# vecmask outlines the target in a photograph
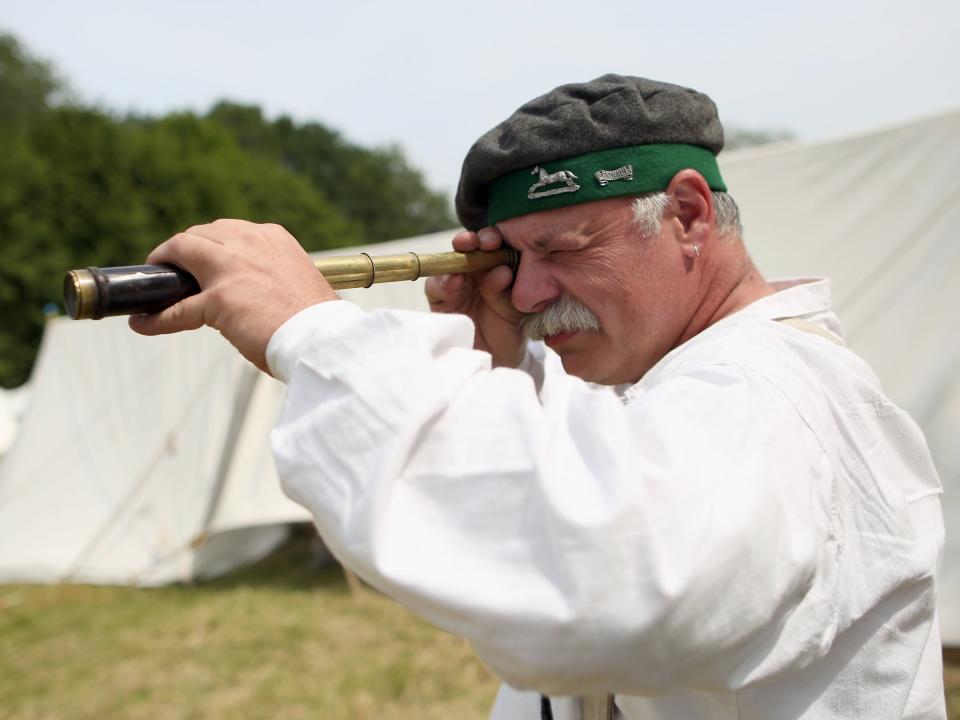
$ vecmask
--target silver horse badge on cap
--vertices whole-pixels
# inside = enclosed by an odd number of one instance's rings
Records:
[[[613,170],[599,170],[595,173],[595,177],[601,186],[605,186],[609,183],[618,180],[633,181],[633,169],[632,164],[625,165]]]
[[[530,173],[534,175],[539,174],[539,180],[529,187],[527,198],[532,200],[564,193],[577,192],[581,187],[573,181],[578,179],[574,173],[568,170],[562,170],[552,173],[548,173],[539,166],[535,166]],[[544,190],[538,189],[561,182],[565,186]]]

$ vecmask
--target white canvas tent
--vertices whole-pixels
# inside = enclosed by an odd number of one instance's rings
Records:
[[[122,319],[85,323],[51,321],[34,377],[34,396],[17,439],[0,468],[0,581],[25,580],[156,584],[214,574],[265,553],[283,537],[284,524],[307,516],[279,493],[267,440],[282,395],[278,384],[252,371],[214,332],[201,332],[150,340],[128,332]],[[960,338],[953,310],[960,306],[960,245],[954,237],[960,220],[960,111],[901,126],[819,144],[789,143],[720,156],[724,175],[743,212],[747,245],[767,276],[824,275],[833,278],[834,295],[851,347],[872,363],[893,399],[912,413],[925,431],[946,487],[947,556],[940,586],[940,611],[945,644],[960,645],[960,541],[951,530],[960,533]],[[402,283],[343,293],[365,307],[425,308],[419,283]],[[439,251],[449,247],[450,232],[366,248],[370,252]]]
[[[784,144],[721,156],[722,174],[742,209],[747,247],[766,277],[820,275],[831,278],[835,303],[850,347],[872,364],[892,399],[911,413],[925,432],[945,487],[944,504],[948,543],[938,591],[944,644],[960,646],[960,335],[957,317],[960,293],[960,110],[887,129],[816,145]]]
[[[17,434],[22,417],[25,412],[30,396],[30,385],[28,383],[13,389],[0,388],[0,458],[12,444]]]
[[[287,523],[308,520],[307,512],[281,495],[267,439],[282,400],[283,386],[247,364],[216,332],[207,329],[168,337],[145,338],[130,332],[123,317],[85,323],[59,318],[49,321],[32,381],[35,391],[16,440],[0,466],[0,582],[82,582],[155,585],[215,575],[264,555],[285,537]],[[364,291],[346,291],[341,295],[366,308],[385,306],[427,310],[420,282],[380,285]],[[452,231],[404,241],[336,251],[382,253],[449,249]]]

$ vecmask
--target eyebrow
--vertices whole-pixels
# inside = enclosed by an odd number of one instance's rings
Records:
[[[555,232],[548,229],[529,242],[529,248],[541,251],[548,250],[553,246],[559,245],[562,246],[575,244],[575,241],[571,242],[567,232],[563,231]],[[500,232],[504,242],[513,247],[517,247],[511,243],[507,233],[498,225],[496,227]]]
[[[553,233],[547,232],[535,239],[531,244],[538,250],[546,250],[557,247],[564,248],[578,245],[576,238],[565,232]]]
[[[532,249],[543,250],[550,242],[550,234],[542,234],[532,241],[530,241],[529,245]],[[504,243],[516,249],[517,249],[515,244],[511,242],[509,235],[498,225],[494,225],[500,233]]]

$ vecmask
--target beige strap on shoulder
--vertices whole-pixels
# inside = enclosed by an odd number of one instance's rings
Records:
[[[581,714],[582,720],[614,720],[614,700],[613,695],[596,695],[594,696],[585,696],[581,698]]]
[[[841,347],[845,347],[843,340],[833,333],[818,325],[803,319],[795,317],[789,317],[787,318],[780,318],[775,321],[792,327],[801,331],[820,336]]]

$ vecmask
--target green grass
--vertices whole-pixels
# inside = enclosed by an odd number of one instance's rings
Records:
[[[72,720],[114,718],[153,720],[239,718],[399,719],[486,718],[498,684],[472,654],[466,643],[427,625],[391,601],[371,591],[351,596],[339,568],[313,569],[306,535],[302,534],[267,560],[214,582],[150,590],[88,586],[0,586],[0,718],[7,720]],[[948,717],[960,720],[960,664],[946,667]]]
[[[11,719],[149,718],[153,720],[197,718],[486,718],[497,684],[462,641],[429,626],[372,590],[351,597],[339,568],[312,570],[306,541],[302,536],[266,561],[215,582],[150,590],[86,586],[0,586],[0,717]]]
[[[953,663],[945,665],[945,682],[947,706],[947,715],[949,720],[960,720],[960,663]]]

